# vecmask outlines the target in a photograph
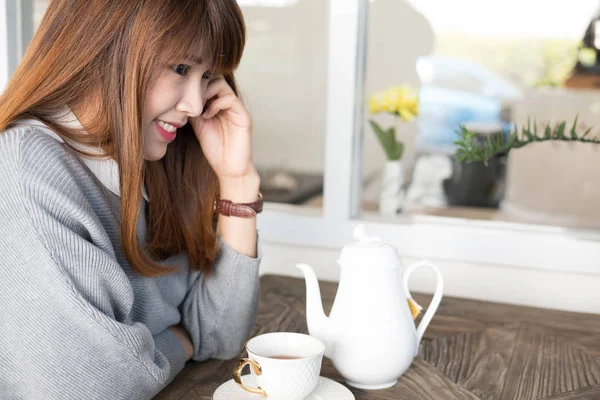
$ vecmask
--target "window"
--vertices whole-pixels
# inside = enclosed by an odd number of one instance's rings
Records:
[[[491,160],[491,165],[460,163],[454,158],[460,125],[476,131],[479,137],[507,135],[509,130],[522,127],[529,119],[537,121],[540,132],[547,122],[553,124],[563,120],[570,124],[579,116],[577,128],[581,133],[591,126],[599,127],[591,133],[600,133],[600,103],[595,99],[600,93],[574,91],[567,88],[567,79],[573,74],[586,29],[598,11],[598,0],[584,0],[570,3],[559,0],[493,0],[489,1],[465,0],[448,1],[442,0],[374,0],[369,2],[369,17],[365,102],[375,93],[394,85],[411,85],[419,95],[419,114],[414,121],[404,122],[387,114],[365,115],[361,209],[366,213],[382,213],[393,220],[403,216],[425,215],[589,229],[600,229],[600,212],[595,205],[600,201],[600,175],[589,174],[589,170],[599,170],[600,160],[589,151],[593,145],[537,143]],[[404,143],[404,149],[400,170],[388,162],[374,131],[367,123],[371,119],[385,128],[395,126],[397,139]],[[399,195],[385,195],[394,185],[385,185],[394,167]],[[385,210],[393,198],[402,212],[395,217]]]
[[[322,39],[328,35],[328,1],[319,0],[305,1],[277,0],[239,0],[246,23],[247,31],[247,41],[242,62],[236,74],[247,106],[253,117],[253,156],[261,177],[261,191],[266,201],[308,207],[319,213],[321,207],[318,199],[322,196],[323,184],[326,107],[327,52],[328,42]]]

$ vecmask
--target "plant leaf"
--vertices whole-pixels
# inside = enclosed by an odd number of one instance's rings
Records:
[[[564,121],[559,124],[557,129],[560,136],[566,136],[565,134],[566,122]],[[572,131],[570,135],[576,139],[577,137],[576,133]],[[552,135],[551,136],[547,138],[550,139]]]
[[[500,135],[495,139],[488,137],[483,143],[479,143],[476,139],[476,133],[468,131],[463,125],[457,132],[459,138],[454,143],[457,147],[455,153],[458,162],[483,162],[486,166],[491,158],[500,153],[508,154],[513,149],[520,148],[534,142],[553,140],[572,141],[577,141],[596,144],[600,144],[600,134],[592,138],[587,138],[592,130],[591,126],[581,137],[576,132],[577,116],[567,133],[567,121],[557,122],[553,127],[549,121],[544,128],[542,137],[537,135],[537,123],[534,119],[533,134],[531,126],[531,119],[527,118],[527,125],[520,128],[516,126],[506,135]]]
[[[552,136],[552,131],[550,125],[550,123],[548,123],[545,128],[544,138],[545,137],[551,138]],[[560,138],[560,134],[559,132],[559,136]]]
[[[399,160],[401,157],[404,149],[404,145],[396,141],[395,136],[395,130],[393,127],[386,130],[383,130],[374,120],[368,120],[386,154],[387,159],[392,160]]]
[[[570,131],[571,135],[571,137],[576,137],[576,128],[578,120],[578,113],[575,118]]]

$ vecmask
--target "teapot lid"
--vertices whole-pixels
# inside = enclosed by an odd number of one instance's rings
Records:
[[[354,265],[357,267],[361,267],[380,270],[397,268],[400,264],[400,258],[396,248],[392,245],[375,236],[371,236],[364,225],[360,224],[355,227],[353,234],[356,241],[348,244],[342,250],[339,261],[341,266],[347,266]]]

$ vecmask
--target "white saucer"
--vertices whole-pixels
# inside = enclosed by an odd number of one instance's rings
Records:
[[[319,377],[316,389],[304,400],[355,400],[354,396],[350,390],[341,384],[325,377]],[[231,379],[220,386],[213,394],[212,400],[264,400],[265,398],[260,395],[250,393],[244,390],[240,387]],[[244,375],[241,382],[250,387],[256,387],[254,375]]]

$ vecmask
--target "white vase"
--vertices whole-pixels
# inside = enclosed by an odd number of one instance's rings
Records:
[[[393,161],[387,160],[382,172],[382,186],[379,201],[379,213],[382,215],[396,215],[402,212],[405,198],[404,178],[404,174],[402,161]]]

